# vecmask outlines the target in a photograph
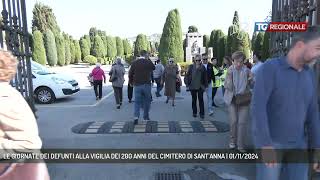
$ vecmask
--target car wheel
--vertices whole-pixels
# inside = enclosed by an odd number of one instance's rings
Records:
[[[53,92],[50,88],[44,87],[42,87],[38,89],[35,93],[37,102],[41,104],[50,104],[55,100],[55,96]]]

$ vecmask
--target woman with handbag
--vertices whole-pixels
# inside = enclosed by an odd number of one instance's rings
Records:
[[[124,80],[125,70],[124,65],[121,63],[122,59],[121,58],[117,58],[116,61],[117,62],[113,65],[109,74],[110,76],[110,80],[108,81],[112,82],[112,86],[114,90],[114,94],[116,102],[117,108],[118,110],[121,107],[123,98],[123,86],[125,79]]]
[[[232,53],[233,65],[229,67],[227,73],[226,80],[224,84],[225,88],[224,100],[228,106],[231,127],[230,136],[230,142],[229,146],[232,150],[237,147],[239,151],[244,152],[245,146],[246,130],[249,113],[249,107],[251,100],[251,96],[250,85],[252,82],[252,75],[250,71],[244,64],[245,56],[243,52],[239,51]]]
[[[96,100],[100,100],[102,97],[102,82],[106,83],[106,79],[105,74],[101,67],[101,64],[99,63],[97,63],[95,68],[93,69],[91,73],[93,80],[94,89],[96,98]]]
[[[0,49],[0,123],[0,134],[1,154],[6,153],[10,154],[17,150],[20,152],[28,152],[32,151],[38,153],[42,146],[42,142],[39,136],[37,123],[34,115],[28,104],[20,93],[15,89],[9,83],[16,73],[17,65],[18,60],[9,52]],[[24,159],[21,159],[22,162],[16,163],[0,163],[0,180],[48,180],[50,179],[46,165],[44,162],[32,163],[22,163]],[[0,161],[5,160],[0,157]]]
[[[168,61],[168,63],[165,68],[164,71],[162,79],[162,85],[164,82],[165,87],[165,91],[164,95],[168,97],[167,98],[166,103],[168,103],[170,98],[172,99],[172,106],[175,106],[175,96],[177,88],[177,78],[179,77],[179,73],[177,65],[174,63],[174,59],[172,58],[171,57]]]

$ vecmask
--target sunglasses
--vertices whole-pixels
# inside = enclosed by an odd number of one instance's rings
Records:
[[[202,60],[195,60],[196,62],[200,62]]]
[[[209,60],[206,58],[207,59],[202,59],[205,61]]]
[[[173,61],[169,61],[169,63],[173,63]]]

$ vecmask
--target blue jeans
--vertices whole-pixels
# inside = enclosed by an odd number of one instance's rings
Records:
[[[160,93],[163,88],[163,86],[161,84],[161,77],[157,78],[155,78],[155,81],[157,85],[157,89],[156,94],[159,95],[160,95]]]
[[[144,84],[142,85],[134,86],[134,94],[135,98],[134,111],[134,117],[135,119],[139,119],[140,115],[140,109],[142,106],[144,110],[144,114],[143,118],[145,119],[149,119],[149,115],[151,100],[151,84]]]
[[[283,180],[281,179],[288,180],[307,180],[308,178],[309,163],[283,163],[283,164],[278,162],[275,167],[269,167],[264,164],[257,164],[257,170],[256,179],[263,180]],[[295,149],[294,147],[279,145],[275,145],[273,146],[277,149]],[[308,148],[305,145],[297,147],[298,150],[302,147]]]
[[[213,112],[212,103],[212,82],[208,84],[208,88],[206,89],[207,101],[208,113],[209,113]]]

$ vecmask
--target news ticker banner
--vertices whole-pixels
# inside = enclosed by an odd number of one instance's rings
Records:
[[[0,151],[1,158],[0,163],[17,162],[33,163],[36,162],[57,163],[249,163],[272,162],[281,162],[304,163],[310,162],[313,157],[312,152],[305,150],[270,150],[263,151],[255,150],[251,150],[244,153],[235,150],[223,149],[44,149],[40,151],[23,152],[16,150],[9,152]]]

